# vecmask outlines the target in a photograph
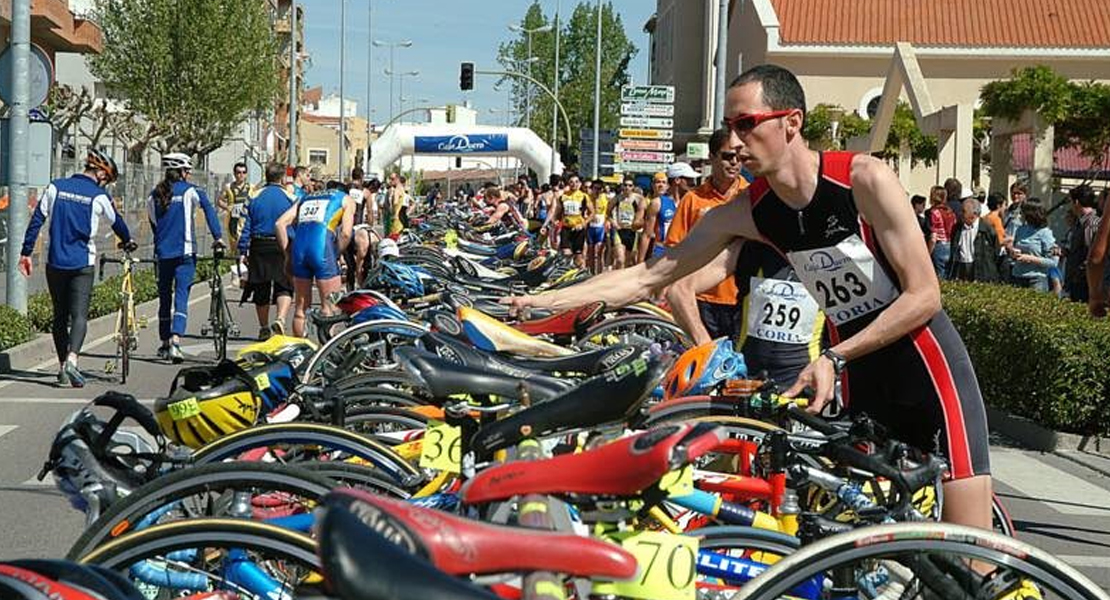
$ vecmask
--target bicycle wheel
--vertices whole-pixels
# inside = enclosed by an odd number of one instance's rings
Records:
[[[165,510],[166,514],[157,516],[156,521],[204,516],[225,516],[232,503],[234,492],[250,491],[253,496],[281,494],[280,500],[287,507],[299,507],[308,511],[331,489],[339,483],[314,469],[267,463],[230,462],[195,466],[170,473],[144,485],[112,504],[97,521],[90,525],[70,548],[66,558],[73,560],[105,542],[153,524],[144,522],[144,518]]]
[[[126,299],[120,309],[118,333],[117,353],[120,371],[121,385],[126,384],[129,373],[131,339],[132,335],[132,322],[130,318],[134,307]]]
[[[406,321],[390,320],[381,320],[361,323],[344,330],[332,338],[318,350],[306,364],[300,381],[307,384],[335,381],[341,378],[355,373],[397,367],[391,351],[396,347],[410,344],[428,330],[426,326]]]
[[[345,417],[345,428],[381,441],[387,440],[393,444],[402,443],[414,432],[422,432],[426,429],[428,418],[418,413],[401,408],[381,407],[362,407],[347,413]]]
[[[364,465],[352,463],[333,461],[321,461],[297,464],[298,466],[333,481],[339,486],[351,487],[366,490],[377,494],[400,499],[409,499],[412,495],[412,491],[398,485],[390,479],[382,475],[377,469]]]
[[[693,347],[693,342],[681,328],[673,322],[657,317],[642,315],[631,315],[604,320],[588,329],[576,345],[585,349],[623,344],[660,343],[679,351]]]
[[[739,597],[748,600],[768,600],[779,597],[808,581],[825,579],[835,570],[838,586],[869,588],[868,595],[890,598],[942,597],[1000,598],[1033,584],[1041,593],[1038,597],[1078,600],[1109,600],[1109,596],[1079,572],[1046,552],[1008,537],[977,529],[942,523],[903,523],[863,528],[821,540],[784,558],[741,589]],[[969,560],[981,561],[997,568],[985,583],[966,566]]]
[[[419,471],[385,445],[338,427],[314,423],[282,423],[252,427],[220,438],[198,449],[192,456],[194,464],[208,464],[236,458],[251,450],[267,449],[272,457],[289,462],[296,462],[322,459],[326,460],[357,459],[366,461],[397,483],[405,487],[410,487],[420,482],[423,478]]]
[[[314,540],[303,534],[264,523],[241,519],[216,519],[205,518],[162,524],[126,535],[102,545],[77,559],[80,563],[100,566],[126,574],[148,598],[165,598],[223,589],[232,591],[244,598],[291,598],[293,590],[307,582],[316,581],[321,570]]]

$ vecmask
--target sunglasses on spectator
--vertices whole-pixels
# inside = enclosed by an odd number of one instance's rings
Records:
[[[241,174],[245,174],[248,172],[244,170],[235,170],[234,173],[234,174],[238,175]]]
[[[747,134],[760,124],[766,121],[787,116],[797,109],[789,109],[783,110],[760,113],[741,114],[734,117],[728,118],[727,117],[722,120],[722,125],[730,130],[739,134]]]
[[[720,159],[725,162],[733,162],[737,160],[738,154],[733,151],[725,151],[717,153],[717,154]]]

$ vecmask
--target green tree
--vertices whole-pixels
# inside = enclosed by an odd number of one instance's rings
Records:
[[[568,113],[573,139],[568,141],[572,151],[579,146],[579,130],[593,126],[594,85],[597,20],[596,3],[582,1],[568,14],[560,15],[559,99]],[[602,8],[601,81],[601,129],[613,129],[619,127],[621,87],[630,83],[629,62],[639,51],[628,38],[621,18],[610,3],[604,3]],[[555,36],[553,32],[532,34],[532,55],[536,59],[530,63],[533,77],[553,90],[555,81],[554,57]],[[528,72],[528,36],[522,32],[499,46],[500,63],[504,70]],[[551,142],[553,107],[552,99],[540,89],[533,89],[531,127],[543,140]],[[513,77],[511,92],[518,125],[524,125],[529,83]],[[534,1],[519,23],[523,28],[532,30],[552,23],[552,18],[545,15],[539,3]],[[560,144],[566,144],[564,126],[560,121],[558,132]]]
[[[252,0],[97,0],[96,13],[103,31],[104,51],[91,59],[91,71],[160,134],[154,145],[160,150],[178,150],[203,157],[219,147],[251,110],[269,108],[278,93],[278,50],[265,1]]]

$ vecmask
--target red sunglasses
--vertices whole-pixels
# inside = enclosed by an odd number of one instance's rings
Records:
[[[739,134],[747,133],[751,131],[762,122],[786,116],[794,112],[795,109],[788,109],[763,113],[759,113],[741,114],[735,117],[729,118],[725,117],[722,121],[723,126]]]

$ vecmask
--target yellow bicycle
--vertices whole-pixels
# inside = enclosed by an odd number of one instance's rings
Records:
[[[118,369],[120,376],[120,383],[125,384],[128,376],[131,353],[137,350],[139,329],[146,326],[145,319],[141,320],[136,317],[133,278],[135,265],[143,263],[155,264],[155,260],[134,258],[129,250],[123,249],[123,258],[115,258],[101,254],[99,262],[99,278],[103,280],[105,264],[120,264],[122,271],[120,290],[120,303],[115,327],[116,349],[115,358],[106,362],[105,371],[111,373]]]

